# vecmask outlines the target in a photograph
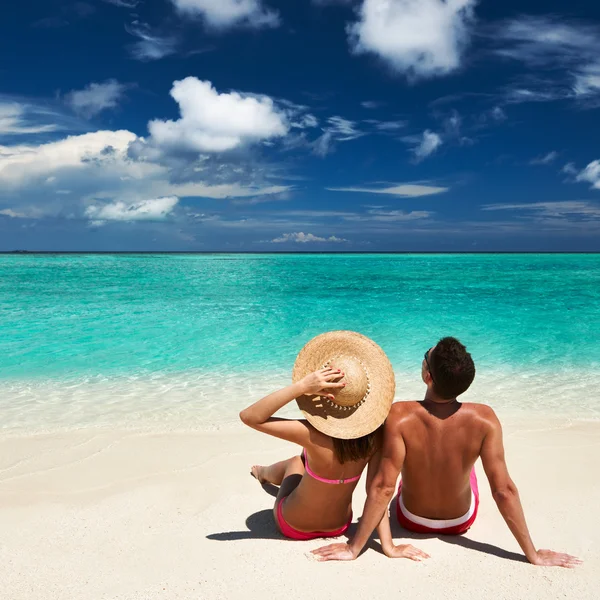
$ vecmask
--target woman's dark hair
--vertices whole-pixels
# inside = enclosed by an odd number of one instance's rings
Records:
[[[429,355],[430,372],[434,382],[433,389],[442,399],[454,399],[469,388],[474,379],[476,370],[471,356],[467,351],[465,346],[458,340],[452,337],[445,337],[439,341]]]
[[[348,462],[352,462],[370,458],[377,449],[378,433],[379,429],[369,434],[355,439],[346,439],[332,438],[333,442],[333,448],[336,459],[342,464]]]

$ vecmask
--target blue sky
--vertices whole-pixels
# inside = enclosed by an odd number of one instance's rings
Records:
[[[11,250],[444,251],[541,250],[600,252],[600,5],[591,1],[374,0],[32,0],[9,4],[0,23],[0,250]]]

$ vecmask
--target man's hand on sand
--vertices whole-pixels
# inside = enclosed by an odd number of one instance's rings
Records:
[[[355,560],[359,554],[354,552],[348,544],[344,543],[335,543],[337,544],[332,544],[313,550],[312,553],[316,557],[318,561],[328,561],[332,560],[345,561]]]
[[[571,555],[564,553],[560,553],[545,549],[537,551],[535,557],[530,562],[537,566],[558,566],[568,568],[573,568],[582,564],[581,560]]]
[[[415,547],[409,544],[403,545],[392,546],[392,548],[388,550],[384,550],[385,555],[390,558],[406,558],[418,562],[430,558],[430,555]]]

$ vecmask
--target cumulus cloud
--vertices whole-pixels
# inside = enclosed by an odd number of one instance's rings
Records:
[[[420,136],[407,136],[402,139],[406,142],[413,145],[412,151],[415,157],[415,161],[419,162],[431,155],[443,144],[442,139],[440,135],[429,130],[425,130]]]
[[[379,56],[395,71],[405,75],[410,79],[427,78],[447,74],[459,68],[463,52],[469,41],[476,0],[364,0],[359,12],[359,20],[348,28],[351,47],[355,53],[373,53]]]
[[[152,30],[147,24],[136,22],[125,28],[128,33],[137,38],[137,41],[129,45],[129,50],[133,58],[144,62],[156,60],[159,60],[174,53],[177,47],[177,40],[171,36],[161,34]]]
[[[591,184],[594,189],[600,189],[600,160],[595,160],[588,164],[582,171],[578,173],[576,177],[576,181],[583,182],[587,182]]]
[[[23,135],[55,132],[59,127],[55,124],[41,124],[35,123],[35,119],[29,114],[29,110],[27,106],[14,102],[0,103],[0,135]]]
[[[267,9],[260,0],[171,0],[180,13],[195,16],[201,17],[208,26],[215,29],[225,29],[238,26],[244,26],[253,28],[274,27],[279,26],[279,17],[275,11]]]
[[[327,238],[316,236],[310,233],[298,232],[290,233],[283,234],[279,237],[270,241],[273,243],[283,243],[287,242],[300,243],[338,243],[347,242],[348,240],[334,236],[331,236]]]
[[[171,157],[164,163],[136,159],[130,155],[131,145],[141,142],[134,133],[127,131],[99,131],[43,144],[0,146],[0,208],[11,211],[14,219],[18,214],[26,218],[41,218],[45,216],[83,216],[97,220],[115,221],[119,215],[141,219],[149,217],[160,203],[147,204],[147,198],[179,197],[210,198],[221,200],[241,198],[280,196],[291,190],[290,185],[270,184],[259,170],[245,169],[239,164],[231,166],[221,160],[214,164],[205,164],[195,156],[180,164]],[[84,215],[90,203],[97,207]],[[103,209],[104,203],[108,203],[108,208]]]
[[[325,188],[329,191],[346,192],[367,193],[388,195],[402,197],[418,197],[438,194],[446,192],[450,188],[413,184],[398,184],[396,185],[384,188],[345,187],[331,188]]]
[[[135,133],[120,131],[99,131],[78,136],[69,136],[64,139],[39,145],[0,146],[0,182],[4,188],[18,187],[24,183],[31,184],[33,180],[37,181],[52,176],[61,171],[89,170],[100,165],[109,166],[114,169],[116,176],[136,175],[143,176],[148,170],[147,165],[127,161],[127,150],[130,143],[136,139]]]
[[[164,220],[171,215],[173,210],[180,200],[176,197],[172,196],[153,199],[145,200],[129,204],[121,201],[117,201],[100,205],[89,205],[85,211],[85,215],[96,225],[101,225],[108,221],[123,221],[127,222],[136,221],[159,221]]]
[[[68,93],[65,97],[65,101],[74,111],[87,117],[91,117],[105,110],[117,107],[122,97],[127,86],[118,82],[114,79],[110,79],[102,83],[91,83],[82,90],[75,90]]]
[[[276,107],[272,99],[267,96],[248,95],[237,92],[218,93],[209,81],[201,81],[192,76],[174,83],[171,94],[179,105],[181,116],[177,121],[152,120],[149,124],[151,141],[159,147],[178,148],[200,152],[224,152],[247,144],[284,136],[288,133],[289,125],[286,114]]]
[[[546,154],[536,157],[530,161],[530,165],[546,165],[554,162],[559,155],[557,151],[552,151]]]

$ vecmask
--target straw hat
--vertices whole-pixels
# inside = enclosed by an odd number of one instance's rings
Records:
[[[325,367],[339,368],[345,375],[341,381],[346,383],[345,388],[327,390],[335,396],[335,401],[322,397],[305,395],[297,398],[298,406],[308,421],[318,430],[328,435],[341,439],[354,439],[368,434],[376,430],[385,420],[390,410],[395,394],[395,379],[391,363],[384,352],[375,342],[360,334],[349,331],[335,331],[319,335],[306,344],[297,357],[293,371],[293,381],[297,382],[310,373]]]

